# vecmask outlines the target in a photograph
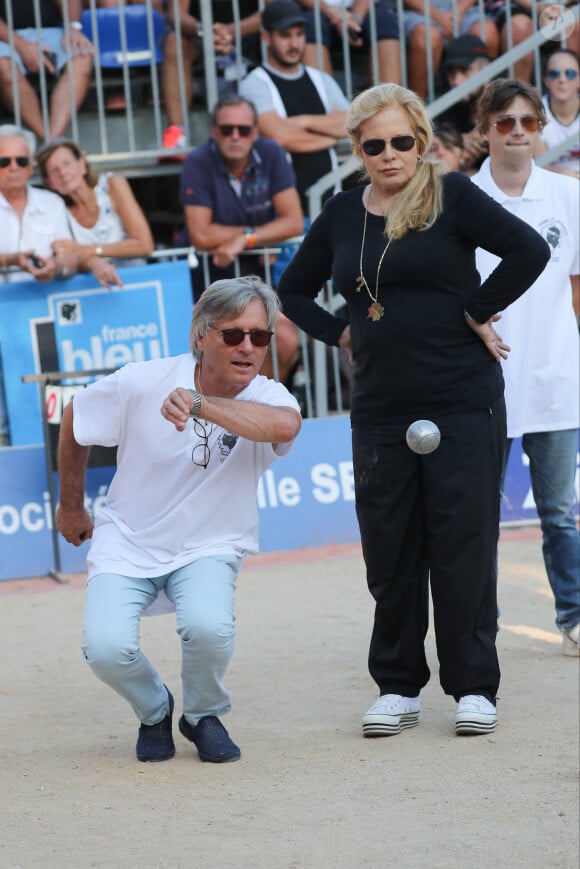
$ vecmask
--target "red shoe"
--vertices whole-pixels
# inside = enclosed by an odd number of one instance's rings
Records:
[[[165,149],[187,148],[187,141],[184,129],[177,125],[171,125],[165,131],[163,135],[162,148]],[[187,152],[162,155],[158,158],[158,162],[177,161],[185,161]]]

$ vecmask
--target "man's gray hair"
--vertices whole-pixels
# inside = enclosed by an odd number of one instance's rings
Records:
[[[36,137],[31,131],[23,129],[16,125],[10,124],[0,125],[0,139],[11,137],[19,137],[24,141],[28,149],[30,157],[33,158],[36,150]]]
[[[217,280],[209,285],[195,304],[190,331],[190,348],[195,359],[199,361],[202,356],[196,342],[208,333],[212,323],[235,319],[240,316],[251,302],[257,299],[264,305],[268,328],[273,331],[281,310],[280,301],[277,292],[255,275]]]

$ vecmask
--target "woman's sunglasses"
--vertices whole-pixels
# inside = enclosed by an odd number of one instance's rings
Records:
[[[405,135],[401,135],[386,139],[377,138],[365,140],[365,142],[359,143],[362,150],[366,155],[374,157],[381,154],[389,143],[394,150],[401,152],[406,152],[411,150],[415,144],[417,136]]]
[[[231,137],[236,128],[241,138],[245,138],[249,136],[254,128],[250,125],[224,124],[218,124],[217,128],[223,137]]]
[[[519,120],[523,128],[529,132],[536,132],[540,129],[541,123],[537,115],[526,115],[521,117],[511,116],[505,116],[499,119],[493,124],[500,134],[508,134],[513,130],[518,120]]]
[[[553,81],[557,80],[563,75],[568,80],[573,80],[578,77],[578,71],[572,68],[568,68],[564,70],[557,68],[549,69],[546,73],[546,78]]]
[[[5,169],[11,164],[13,159],[18,167],[22,168],[26,168],[30,163],[30,158],[25,156],[18,156],[14,157],[4,156],[0,158],[0,168]]]
[[[240,328],[220,329],[210,324],[210,328],[221,333],[224,343],[228,346],[237,346],[243,342],[246,335],[249,335],[252,345],[258,347],[264,347],[268,346],[274,333],[268,330],[260,329],[245,331]]]

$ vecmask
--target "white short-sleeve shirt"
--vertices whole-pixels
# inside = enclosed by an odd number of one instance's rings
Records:
[[[52,244],[55,240],[71,238],[64,201],[55,193],[28,185],[27,192],[27,202],[21,218],[0,192],[0,254],[13,254],[18,252],[31,250],[43,259],[53,256]],[[13,272],[6,276],[9,281],[20,280],[32,280],[31,275],[27,272]]]
[[[522,196],[510,197],[495,184],[491,172],[491,160],[487,158],[480,170],[471,180],[508,210],[532,226],[546,239],[551,249],[551,260],[531,288],[504,312],[496,328],[511,349],[508,360],[502,362],[506,388],[508,435],[513,438],[530,433],[578,428],[580,420],[580,343],[577,323],[572,304],[571,275],[580,274],[579,246],[580,242],[578,183],[575,179],[539,168],[534,164]],[[484,281],[500,260],[487,251],[477,249],[477,269]]]
[[[209,432],[210,459],[206,469],[192,462],[192,449],[203,441],[195,432],[193,419],[189,420],[184,431],[180,432],[159,413],[164,398],[179,385],[188,388],[194,383],[195,362],[189,354],[174,357],[130,364],[74,395],[74,437],[80,445],[118,446],[116,471],[109,490],[105,507],[95,516],[95,529],[87,559],[89,578],[103,571],[141,577],[164,575],[200,557],[224,553],[242,555],[258,551],[258,517],[256,494],[259,478],[278,456],[286,455],[292,444],[257,443],[230,433],[219,426],[199,421]],[[236,398],[299,410],[296,400],[282,384],[259,375]]]

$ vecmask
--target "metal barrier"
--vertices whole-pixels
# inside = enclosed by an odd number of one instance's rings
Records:
[[[160,70],[155,58],[155,33],[152,0],[142,0],[147,22],[149,61],[147,68],[151,106],[145,107],[135,104],[131,86],[134,67],[123,12],[125,5],[124,0],[118,0],[121,53],[119,70],[126,106],[119,123],[107,113],[104,96],[106,80],[100,58],[97,23],[97,0],[89,0],[86,13],[91,20],[95,49],[93,83],[96,96],[96,117],[89,117],[86,110],[77,113],[72,87],[70,97],[72,116],[70,130],[71,137],[85,147],[93,163],[113,167],[147,166],[155,172],[158,158],[173,153],[162,149],[164,119],[160,78]],[[212,108],[218,96],[220,80],[216,69],[216,57],[212,38],[213,12],[211,0],[200,0],[202,32],[200,47],[203,60],[203,72],[198,84],[203,90],[206,108]],[[517,47],[510,46],[506,55],[494,62],[513,74],[513,63],[533,50],[536,82],[540,80],[540,46],[548,40],[538,29],[538,0],[531,0],[531,15],[535,34]],[[167,0],[168,8],[172,9],[177,39],[177,59],[180,99],[188,141],[193,144],[200,139],[191,118],[191,108],[186,105],[179,10],[179,0]],[[356,90],[346,23],[346,10],[342,9],[342,41],[344,88],[349,99]],[[21,124],[21,109],[16,83],[16,67],[14,56],[13,0],[6,0],[7,21],[11,51],[12,84],[15,122]],[[240,21],[239,0],[231,0],[235,32],[235,68],[232,85],[244,75]],[[378,64],[375,9],[371,2],[369,8],[371,83],[378,83]],[[42,62],[39,77],[39,93],[45,132],[49,132],[49,82]],[[435,81],[430,29],[427,29],[428,104],[444,107],[435,97]],[[315,29],[318,35],[318,64],[322,67],[321,28],[321,0],[314,0]],[[408,67],[406,43],[403,37],[399,42],[403,85],[408,83]],[[34,0],[39,62],[42,55],[40,0]],[[404,0],[390,0],[398,19],[400,32],[404,34]],[[68,67],[71,71],[68,5],[63,3],[62,10],[65,37],[68,41]],[[456,88],[447,96],[447,107],[460,99],[460,91]],[[458,32],[458,0],[453,0],[454,32]],[[477,0],[481,26],[484,20],[484,0]],[[511,20],[511,8],[506,4],[507,23]],[[429,21],[429,3],[425,0],[425,16]],[[578,6],[568,10],[578,19]],[[264,8],[264,0],[258,0],[257,6],[260,11]],[[262,42],[262,60],[265,56],[265,47]],[[508,26],[508,45],[512,31]]]

